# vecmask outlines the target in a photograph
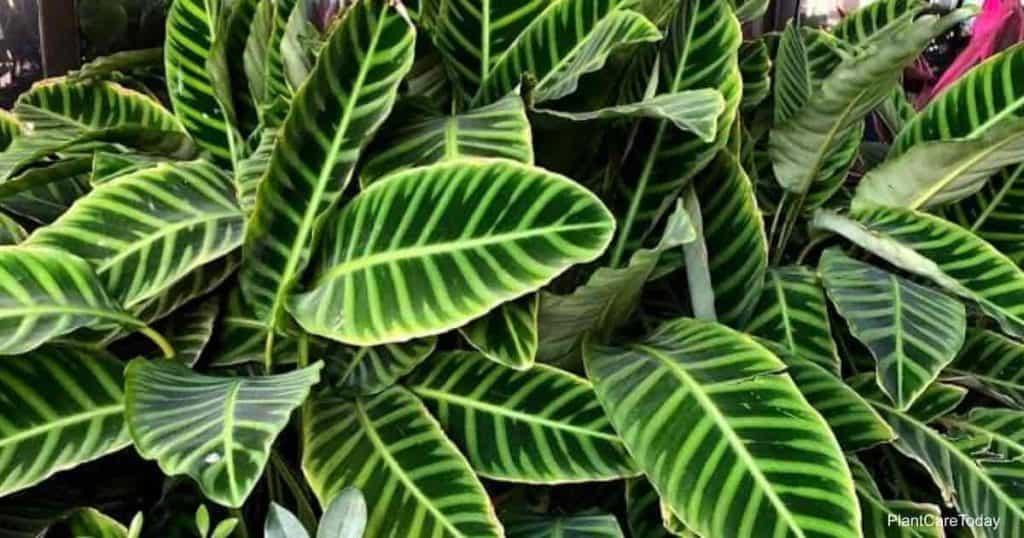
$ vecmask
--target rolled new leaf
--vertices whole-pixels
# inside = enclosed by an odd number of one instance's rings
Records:
[[[566,178],[544,170],[507,161],[477,159],[452,161],[399,173],[366,189],[342,210],[329,216],[323,227],[322,249],[310,291],[292,296],[288,309],[306,331],[354,345],[375,345],[446,332],[484,314],[500,304],[540,288],[573,264],[589,262],[603,253],[614,229],[614,219],[592,193]]]
[[[666,323],[645,339],[625,347],[594,347],[585,352],[586,367],[602,404],[633,457],[675,515],[692,530],[703,536],[756,536],[757,529],[772,528],[779,535],[802,536],[859,537],[861,516],[857,507],[853,482],[838,443],[822,417],[805,401],[790,378],[784,374],[785,364],[750,338],[716,323],[680,318]]]
[[[143,458],[156,460],[166,475],[187,474],[197,482],[206,497],[220,504],[231,507],[241,506],[260,478],[267,461],[272,443],[287,424],[291,414],[307,397],[312,386],[318,382],[321,364],[279,375],[243,378],[217,377],[199,374],[176,361],[152,361],[137,359],[129,363],[125,375],[125,414],[136,449]]]

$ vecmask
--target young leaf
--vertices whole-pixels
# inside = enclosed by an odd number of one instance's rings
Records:
[[[317,538],[362,538],[367,522],[367,506],[364,498],[360,491],[354,488],[345,488],[327,505],[317,533]]]
[[[305,408],[303,468],[313,490],[323,505],[347,487],[356,487],[363,493],[370,510],[365,536],[470,536],[484,538],[497,538],[503,534],[485,491],[467,463],[417,399],[405,389],[393,387],[373,397],[351,400],[332,398],[315,400]]]
[[[93,508],[84,508],[75,512],[66,522],[69,531],[77,538],[128,538],[128,531],[126,527],[116,520]]]
[[[229,507],[240,507],[256,484],[268,459],[271,444],[287,423],[291,412],[305,400],[312,385],[318,382],[321,364],[281,375],[249,378],[214,377],[198,374],[177,362],[136,359],[129,363],[126,372],[126,417],[136,449],[143,458],[156,460],[167,475],[187,474],[197,481],[207,498]]]
[[[288,308],[305,331],[355,345],[375,345],[445,332],[476,318],[500,304],[540,288],[571,265],[595,260],[606,248],[615,225],[607,210],[593,194],[562,176],[505,160],[453,160],[400,173],[367,189],[341,211],[331,215],[324,224],[323,252],[311,290],[293,297]],[[362,228],[364,221],[377,223],[372,229]],[[422,293],[414,302],[411,290]]]
[[[268,512],[264,528],[264,532],[265,538],[309,538],[309,534],[298,519],[290,512],[276,503],[272,503]]]
[[[753,110],[771,95],[772,76],[772,60],[766,42],[763,38],[751,41],[745,41],[741,46],[739,52],[739,64],[743,80],[743,94],[741,107],[744,111]]]
[[[452,352],[433,357],[411,375],[406,384],[427,406],[456,444],[460,446],[478,475],[504,481],[549,484],[615,479],[637,474],[635,467],[604,414],[589,383],[569,373],[544,365],[537,365],[523,373],[491,362],[479,354],[470,352]]]
[[[795,536],[811,533],[823,536],[859,537],[860,513],[856,505],[853,483],[838,443],[820,415],[811,408],[784,371],[786,365],[749,338],[717,324],[687,318],[667,322],[642,341],[623,348],[595,347],[585,352],[586,366],[601,402],[632,455],[676,516],[695,532],[707,536],[753,536],[756,528],[777,528]],[[815,446],[812,452],[797,446],[804,444]],[[732,479],[714,479],[724,473]]]

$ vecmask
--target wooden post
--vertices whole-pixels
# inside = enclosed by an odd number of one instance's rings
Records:
[[[40,47],[44,72],[47,77],[63,75],[69,71],[78,68],[81,62],[80,41],[75,4],[75,0],[39,0],[39,11]]]

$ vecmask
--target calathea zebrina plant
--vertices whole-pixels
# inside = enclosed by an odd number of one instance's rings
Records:
[[[712,0],[356,0],[173,0],[162,50],[121,52],[32,87],[0,122],[0,537],[54,536],[495,537],[775,538],[936,537],[969,529],[976,537],[1024,537],[1024,293],[1021,168],[1024,157],[1024,47],[1011,47],[971,71],[917,111],[901,77],[934,39],[969,21],[972,11],[943,12],[915,0],[878,0],[825,31],[791,24],[782,32],[744,38],[740,25],[763,15],[769,2]]]

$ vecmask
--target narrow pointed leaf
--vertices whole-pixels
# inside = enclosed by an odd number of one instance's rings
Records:
[[[128,538],[128,529],[118,521],[93,508],[83,508],[74,513],[66,522],[68,529],[75,537],[88,538]]]
[[[423,401],[465,455],[478,475],[498,480],[539,484],[552,484],[614,479],[635,475],[637,471],[604,413],[589,383],[569,373],[544,365],[537,365],[523,373],[491,362],[479,354],[470,352],[454,352],[433,357],[414,372],[406,384]]]
[[[123,417],[123,364],[104,353],[88,352],[69,347],[47,346],[15,358],[6,358],[0,362],[0,390],[5,396],[0,401],[0,497],[25,488],[42,481],[58,471],[72,468],[128,446],[130,441]]]
[[[240,246],[245,223],[230,179],[210,164],[199,161],[188,164],[163,164],[105,182],[74,204],[72,208],[55,222],[34,232],[25,244],[60,249],[83,258],[90,263],[113,296],[130,308],[162,292],[192,271],[225,255]],[[122,217],[112,221],[110,213],[118,214]]]
[[[197,482],[207,498],[229,507],[241,506],[259,479],[269,457],[271,444],[287,423],[292,412],[306,399],[310,389],[319,379],[320,364],[286,374],[248,378],[215,377],[199,374],[174,361],[151,361],[136,359],[129,363],[126,372],[126,417],[134,444],[143,458],[156,460],[166,475],[187,474]]]
[[[298,519],[290,511],[273,502],[268,512],[264,528],[264,534],[265,538],[309,538],[309,534]]]
[[[27,237],[27,233],[21,225],[11,217],[0,212],[0,245],[14,245],[20,243]]]
[[[302,327],[312,333],[356,345],[374,345],[445,332],[478,317],[502,303],[538,289],[573,264],[591,261],[603,252],[615,226],[607,210],[594,195],[564,177],[539,169],[506,161],[490,160],[457,160],[396,174],[386,181],[376,183],[326,221],[322,256],[311,291],[293,297],[288,307]],[[361,227],[362,222],[377,222],[372,230]],[[412,290],[422,294],[412,300]]]
[[[482,486],[463,457],[446,437],[423,405],[405,389],[393,387],[373,397],[353,400],[315,399],[305,413],[303,469],[313,490],[323,505],[346,487],[357,487],[363,494],[370,510],[365,536],[421,536],[497,538],[504,535]]]
[[[435,348],[436,338],[424,338],[401,343],[385,344],[380,346],[355,348],[330,344],[324,356],[326,364],[323,387],[324,392],[336,396],[360,396],[376,394],[393,385],[431,355]]]
[[[945,534],[941,525],[941,512],[938,506],[930,504],[899,500],[888,500],[883,498],[867,469],[858,461],[850,459],[849,463],[853,474],[859,503],[863,516],[862,532],[865,538],[944,538]],[[906,525],[901,521],[926,522],[931,523]]]
[[[582,515],[553,517],[542,515],[510,515],[503,518],[508,538],[625,538],[614,515],[608,514],[596,514],[594,515]]]
[[[791,21],[783,32],[779,42],[775,65],[774,125],[781,126],[801,110],[807,102],[813,89],[807,49],[800,26]]]
[[[971,435],[981,436],[989,440],[989,450],[1008,460],[1017,460],[1024,455],[1024,413],[1017,410],[998,408],[978,407],[971,410],[966,417],[952,417],[944,419],[943,423],[948,426]]]
[[[367,504],[361,492],[357,489],[349,487],[343,490],[328,504],[320,523],[317,534],[317,538],[362,538],[367,522]]]
[[[1024,335],[1024,272],[993,247],[970,232],[938,217],[899,208],[870,207],[853,211],[849,218],[826,212],[820,212],[815,215],[814,226],[837,233],[900,268],[927,278],[946,289],[978,304],[984,312],[996,319],[1005,331],[1018,336]]]
[[[257,108],[272,106],[276,100],[285,100],[293,96],[289,87],[282,52],[282,46],[289,17],[298,4],[298,0],[276,0],[272,2],[264,2],[258,7],[253,20],[252,29],[247,39],[244,52],[245,70]],[[278,119],[274,118],[269,121],[264,117],[264,124],[273,126]]]
[[[966,342],[956,359],[943,372],[943,378],[975,389],[1017,408],[1024,408],[1024,346],[1006,337],[993,332],[968,328]]]
[[[500,364],[519,370],[530,368],[534,363],[539,345],[538,324],[539,294],[530,294],[514,301],[504,303],[483,317],[471,322],[459,330],[468,342],[486,356]]]
[[[596,347],[585,353],[587,369],[601,402],[632,455],[675,514],[691,529],[704,536],[754,536],[757,528],[774,528],[779,536],[860,536],[860,515],[856,505],[853,482],[839,446],[822,417],[805,401],[790,378],[782,373],[786,364],[749,338],[717,324],[683,318],[666,323],[643,341],[624,348]]]
[[[315,226],[350,180],[359,152],[390,111],[398,85],[412,63],[415,29],[392,4],[383,2],[359,2],[332,31],[307,82],[297,91],[288,117],[279,132],[267,173],[258,190],[255,208],[246,231],[243,266],[240,279],[247,299],[272,328],[278,328],[287,296],[308,260]]]

